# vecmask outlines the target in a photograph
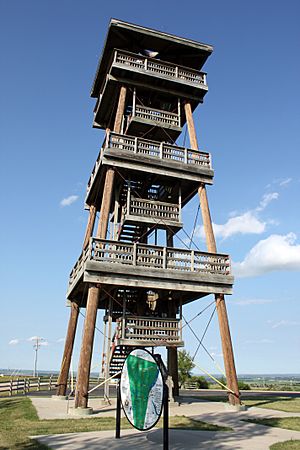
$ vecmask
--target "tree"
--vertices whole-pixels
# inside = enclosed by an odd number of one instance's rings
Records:
[[[208,389],[209,387],[208,381],[202,376],[192,376],[189,381],[196,383],[197,387],[197,389]]]
[[[182,350],[178,352],[178,368],[179,382],[180,386],[184,384],[190,377],[191,379],[191,371],[194,367],[195,366],[193,362],[192,358],[189,353],[185,350]]]

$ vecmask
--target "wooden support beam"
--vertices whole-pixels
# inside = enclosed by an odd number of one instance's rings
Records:
[[[178,351],[176,347],[167,347],[167,366],[169,375],[172,377],[173,385],[173,397],[179,396],[179,387],[178,364]],[[168,300],[168,316],[171,318],[176,318],[176,311],[177,307],[173,300]],[[174,247],[174,234],[168,230],[167,233],[167,247]]]
[[[225,295],[219,294],[215,296],[217,312],[218,316],[221,339],[222,345],[222,350],[224,357],[224,363],[227,382],[228,386],[235,394],[229,393],[229,403],[233,405],[237,405],[241,404],[240,399],[237,376],[235,366],[234,356],[229,324],[226,306],[224,296]]]
[[[196,132],[193,118],[191,104],[187,100],[184,104],[185,113],[190,143],[190,148],[196,150],[198,150],[198,144]]]
[[[72,355],[75,337],[78,319],[79,312],[79,308],[78,303],[72,302],[70,308],[70,316],[65,343],[64,350],[60,372],[59,377],[57,383],[57,388],[56,395],[60,396],[64,396],[66,395],[68,379],[69,372]]]
[[[121,86],[120,91],[118,104],[114,125],[114,132],[119,133],[121,132],[122,120],[124,114],[125,106],[126,99],[127,89],[125,86]]]
[[[88,403],[88,394],[90,370],[92,355],[95,328],[100,290],[100,285],[90,285],[88,293],[86,312],[80,357],[77,380],[75,398],[75,408],[80,407],[86,408]],[[111,204],[113,194],[115,173],[113,168],[108,168],[106,174],[103,192],[103,197],[101,205],[100,216],[96,237],[105,239],[107,231]],[[118,104],[114,125],[114,132],[120,133],[123,115],[124,113],[127,89],[123,86],[121,86]],[[106,364],[108,364],[108,354],[106,354]]]
[[[83,251],[88,245],[89,241],[93,234],[94,227],[96,216],[96,209],[95,205],[91,205],[89,209],[89,216],[85,234],[83,245]]]
[[[233,349],[224,295],[220,294],[215,294],[216,307],[218,316],[220,333],[224,358],[225,369],[228,387],[235,393],[233,394],[229,394],[229,402],[234,405],[240,404],[240,397],[233,353]],[[198,191],[206,241],[208,252],[217,253],[216,243],[212,223],[208,201],[205,185],[201,184],[199,187]],[[195,127],[193,119],[191,106],[189,102],[186,102],[184,106],[185,110],[186,118],[190,141],[191,148],[198,151],[198,144]]]
[[[167,347],[167,358],[168,372],[171,377],[172,377],[173,385],[173,397],[178,397],[179,395],[179,387],[178,366],[178,352],[176,347]]]
[[[88,404],[88,394],[90,370],[93,347],[96,320],[99,295],[100,291],[98,287],[91,285],[89,288],[83,334],[78,371],[75,396],[75,408],[79,407],[86,408]]]
[[[73,301],[70,308],[70,315],[67,333],[64,350],[61,368],[59,377],[57,390],[55,395],[61,396],[65,396],[66,394],[68,376],[71,362],[73,349],[77,326],[78,320],[79,310],[79,306]],[[89,241],[92,236],[95,222],[96,214],[96,207],[93,205],[91,205],[89,211],[89,216],[84,239],[83,246],[83,251],[88,245]]]
[[[106,174],[103,192],[103,196],[101,206],[99,224],[98,222],[97,237],[105,240],[106,236],[109,216],[113,191],[114,183],[115,172],[113,168],[108,168]]]

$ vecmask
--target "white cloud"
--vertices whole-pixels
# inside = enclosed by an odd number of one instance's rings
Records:
[[[216,358],[223,358],[223,353],[216,353],[212,352],[211,355],[212,356]]]
[[[33,343],[36,344],[38,340],[39,345],[46,346],[50,345],[49,344],[49,343],[45,338],[38,336],[33,336],[27,339],[27,341],[35,342]]]
[[[262,199],[259,204],[259,205],[256,209],[256,211],[263,211],[268,205],[271,201],[278,199],[279,195],[277,192],[271,192],[273,193],[264,194]]]
[[[237,300],[235,301],[234,299],[229,302],[232,304],[239,305],[239,306],[258,305],[271,303],[274,301],[270,299],[251,299]]]
[[[264,338],[263,339],[253,340],[247,340],[243,343],[246,344],[259,344],[257,345],[266,344],[273,344],[274,342],[273,340]]]
[[[241,277],[246,277],[262,275],[262,274],[274,271],[282,271],[291,270],[296,271],[300,270],[300,245],[295,244],[296,236],[293,232],[286,235],[270,235],[267,239],[261,240],[251,249],[242,262],[233,263],[233,271],[236,276]]]
[[[72,195],[68,197],[61,200],[60,204],[62,207],[69,206],[78,200],[79,196],[77,195]]]
[[[284,187],[288,185],[292,180],[292,178],[288,178],[284,180],[279,183],[279,186],[282,186],[280,187],[284,186]]]
[[[270,221],[266,222],[261,220],[257,215],[264,210],[268,206],[270,202],[277,199],[279,195],[277,192],[272,192],[274,193],[265,194],[262,198],[258,206],[253,210],[249,210],[242,214],[237,215],[237,212],[231,212],[229,218],[226,223],[222,224],[217,224],[213,223],[213,227],[216,238],[223,238],[225,239],[237,234],[259,234],[263,233],[266,229],[267,223],[273,223]],[[203,225],[197,227],[195,234],[199,236],[204,239],[205,237],[204,229]]]
[[[13,339],[9,341],[9,345],[16,345],[20,343],[20,340],[18,339]]]
[[[272,328],[273,329],[275,329],[279,327],[283,327],[299,326],[300,324],[300,322],[298,321],[281,320],[281,321],[273,323]]]
[[[57,343],[61,343],[65,341],[65,338],[60,338],[56,340]]]

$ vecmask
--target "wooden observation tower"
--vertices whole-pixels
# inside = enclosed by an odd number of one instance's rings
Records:
[[[104,328],[103,373],[106,379],[119,371],[128,350],[137,347],[166,347],[168,355],[168,370],[174,381],[174,395],[178,394],[177,348],[183,346],[181,317],[182,306],[210,294],[215,295],[228,388],[232,391],[229,397],[231,404],[240,404],[233,353],[224,295],[232,293],[233,278],[230,272],[229,256],[217,253],[205,186],[214,183],[210,154],[199,150],[192,113],[207,93],[206,73],[200,70],[214,49],[209,45],[113,19],[112,18],[91,93],[96,100],[93,126],[105,130],[105,138],[88,183],[85,203],[89,216],[81,254],[70,275],[67,297],[70,303],[70,317],[58,386],[57,395],[65,395],[78,317],[80,307],[86,309],[75,397],[75,407],[86,408],[88,403],[88,387],[96,318],[98,309],[105,309]],[[181,210],[198,192],[207,244],[207,252],[174,247],[172,238],[183,227]],[[189,136],[189,148],[177,146],[176,141],[186,123]],[[150,245],[150,234],[156,236]],[[96,225],[97,211],[100,219]]]

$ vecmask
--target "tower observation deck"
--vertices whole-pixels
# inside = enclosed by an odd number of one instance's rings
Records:
[[[88,181],[85,205],[89,215],[81,253],[70,274],[67,293],[67,297],[71,312],[57,392],[58,396],[65,394],[78,317],[80,308],[86,308],[85,320],[76,387],[75,406],[86,408],[88,404],[88,386],[97,310],[104,309],[103,377],[107,378],[118,373],[129,348],[166,346],[168,354],[168,369],[174,383],[174,395],[178,394],[177,348],[184,345],[182,334],[182,308],[187,304],[211,294],[215,295],[228,386],[230,390],[229,401],[234,404],[239,403],[239,395],[224,295],[232,293],[233,280],[229,256],[217,253],[205,185],[212,185],[214,173],[210,153],[199,148],[192,113],[203,100],[208,90],[206,74],[201,68],[214,49],[209,45],[117,20],[112,18],[90,95],[95,99],[93,127],[105,130],[104,140]],[[198,192],[207,246],[203,251],[174,246],[174,237],[183,227],[182,209]],[[176,141],[186,123],[189,137],[189,146],[179,146]]]

